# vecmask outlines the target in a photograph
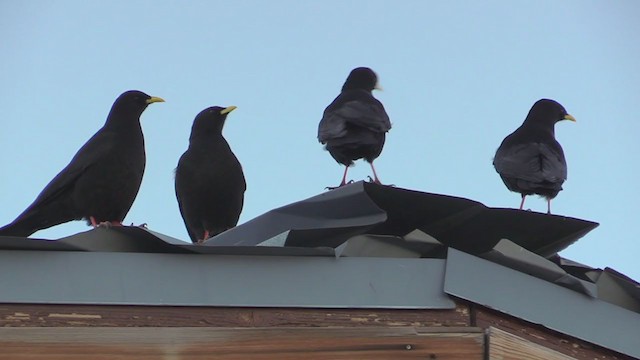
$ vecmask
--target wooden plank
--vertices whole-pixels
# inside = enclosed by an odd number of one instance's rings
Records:
[[[470,328],[459,328],[459,332],[448,331],[443,333],[435,329],[420,329],[404,327],[386,328],[375,327],[357,328],[207,328],[200,327],[192,328],[122,328],[116,327],[102,328],[96,327],[44,328],[0,328],[0,359],[82,359],[89,358],[98,360],[115,359],[137,360],[150,359],[220,359],[224,360],[249,359],[279,359],[290,360],[303,358],[311,360],[346,359],[395,359],[482,360],[484,352],[484,335],[480,329]]]
[[[502,330],[492,327],[488,328],[488,340],[489,360],[535,360],[539,359],[552,360],[576,360],[576,358],[568,356],[553,350],[544,347]]]
[[[322,327],[335,326],[348,327],[371,326],[406,326],[419,327],[442,326],[470,326],[469,307],[461,303],[456,309],[434,310],[366,309],[322,309],[300,308],[248,308],[129,306],[13,304],[0,304],[0,327],[41,326],[45,327],[70,326],[126,327],[130,326],[141,327],[153,326],[168,327],[244,327],[317,326]]]
[[[517,318],[481,306],[470,304],[472,325],[478,327],[486,329],[492,327],[500,329],[547,348],[577,359],[592,360],[631,360],[633,358],[569,336],[565,334],[554,331],[537,324],[533,324]],[[606,331],[606,324],[604,324],[602,331]]]

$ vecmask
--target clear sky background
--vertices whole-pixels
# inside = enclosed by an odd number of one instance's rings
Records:
[[[74,1],[4,0],[0,2],[0,149],[0,224],[8,223],[27,207],[89,137],[101,127],[115,98],[125,90],[138,89],[168,101],[150,106],[142,116],[147,152],[147,166],[141,190],[125,222],[147,223],[152,230],[188,241],[174,194],[173,171],[181,154],[186,150],[192,121],[197,112],[214,105],[239,107],[228,118],[224,134],[243,165],[248,185],[241,223],[274,208],[321,193],[325,186],[338,184],[343,170],[315,139],[322,111],[337,95],[350,69],[367,65],[378,73],[383,90],[374,94],[385,106],[393,124],[384,151],[375,164],[382,181],[404,188],[469,198],[493,207],[518,207],[520,196],[507,190],[492,166],[492,158],[502,139],[521,124],[532,104],[541,97],[558,100],[579,121],[556,124],[556,136],[565,149],[570,177],[552,205],[553,213],[600,222],[600,226],[561,254],[566,257],[596,267],[610,266],[640,281],[638,225],[639,219],[640,135],[640,2],[636,1],[366,1]],[[33,237],[58,238],[89,229],[80,221],[38,232]],[[365,179],[371,169],[360,161],[350,172],[351,180]],[[545,200],[530,196],[525,207],[542,212],[546,211]]]

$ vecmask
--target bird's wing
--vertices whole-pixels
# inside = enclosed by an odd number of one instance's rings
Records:
[[[368,93],[369,97],[344,101],[339,97],[325,109],[318,130],[318,140],[323,143],[330,139],[338,138],[344,136],[346,132],[348,124],[370,129],[375,132],[385,133],[391,129],[391,122],[382,104]]]
[[[185,212],[183,208],[183,203],[176,185],[176,196],[180,212],[182,218],[190,238],[192,242],[196,242],[198,240],[197,236],[193,232],[190,225],[187,221],[187,219],[185,216]]]
[[[526,143],[512,146],[499,148],[494,159],[494,164],[496,171],[502,175],[516,178],[532,182],[563,182],[567,177],[567,168],[566,163],[562,149],[559,144],[535,143]]]
[[[567,165],[562,147],[557,142],[550,144],[540,144],[540,150],[542,158],[543,158],[542,165],[543,178],[550,182],[564,182],[567,178]]]
[[[83,145],[74,156],[69,164],[62,170],[49,182],[36,199],[19,217],[19,218],[28,213],[35,208],[45,205],[59,198],[68,192],[72,188],[76,181],[86,170],[100,161],[116,145],[112,140],[115,134],[100,130]]]
[[[178,166],[175,171],[175,191],[180,213],[190,238],[194,243],[198,241],[198,236],[193,232],[191,224],[188,221],[188,216],[184,207],[183,200],[181,196],[181,189],[188,189],[189,185],[184,183],[184,181],[182,177],[182,173],[180,169],[182,165],[185,161],[184,159],[189,155],[186,151],[181,157],[178,162]]]

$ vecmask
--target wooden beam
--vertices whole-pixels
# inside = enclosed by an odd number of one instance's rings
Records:
[[[556,351],[544,347],[502,330],[492,327],[487,330],[488,338],[488,344],[489,360],[534,360],[538,359],[553,360],[576,360],[576,358],[568,356]]]
[[[324,327],[337,326],[344,327],[377,326],[381,327],[396,326],[428,327],[433,326],[470,326],[469,307],[461,303],[456,309],[428,310],[370,309],[321,309],[299,308],[256,308],[186,307],[130,306],[11,304],[0,304],[0,327],[57,327],[61,326],[136,327],[238,327],[313,326]]]
[[[631,360],[632,358],[627,356],[549,329],[541,325],[533,324],[497,311],[480,306],[470,304],[472,325],[486,329],[493,327],[510,333],[544,347],[574,358],[583,360]],[[602,331],[606,331],[606,324],[604,324]]]
[[[241,329],[192,327],[188,328],[122,328],[118,327],[102,328],[97,327],[91,328],[65,327],[61,328],[0,328],[0,359],[85,359],[105,360],[116,358],[125,360],[172,359],[188,360],[193,359],[253,359],[266,360],[277,359],[290,360],[303,358],[307,360],[353,359],[439,359],[482,360],[484,352],[484,335],[481,329],[473,328],[448,329],[444,332],[438,331],[447,328],[411,328],[405,327],[383,328],[245,328]]]

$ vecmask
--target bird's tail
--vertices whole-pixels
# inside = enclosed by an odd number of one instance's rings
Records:
[[[22,221],[15,221],[1,228],[0,229],[0,236],[28,237],[38,230],[26,222]]]
[[[11,223],[0,228],[0,236],[6,236],[27,237],[38,231],[76,219],[80,219],[80,217],[75,217],[72,208],[65,202],[56,201],[50,202],[39,202],[37,198],[36,201],[32,204]]]

